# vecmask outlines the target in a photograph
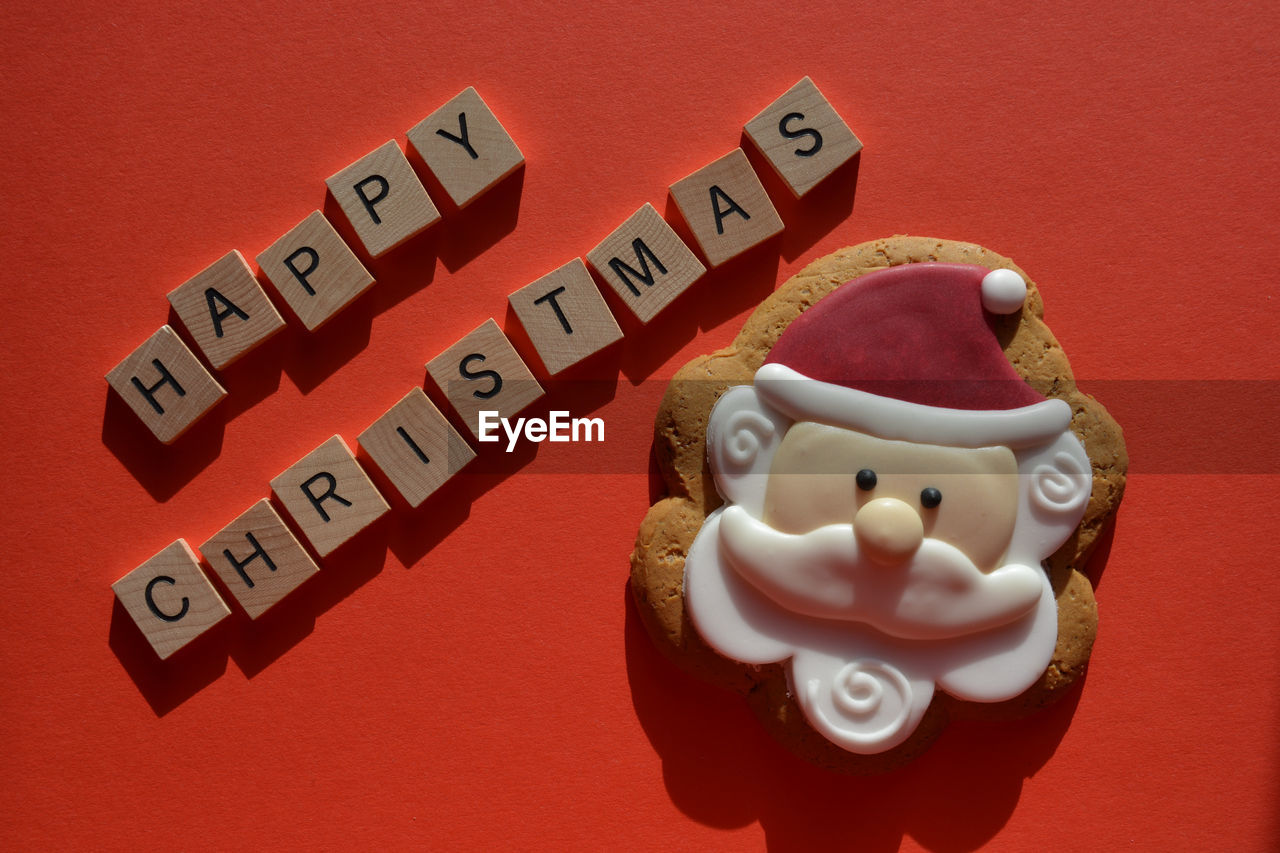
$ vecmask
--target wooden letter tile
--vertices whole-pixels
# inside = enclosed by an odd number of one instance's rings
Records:
[[[788,91],[745,125],[745,132],[798,199],[861,150],[862,144],[807,75]]]
[[[445,482],[473,459],[476,454],[421,389],[416,387],[360,434],[359,443],[411,506],[418,507]]]
[[[142,631],[161,660],[166,659],[229,615],[230,611],[200,568],[197,556],[183,539],[179,539],[111,585],[114,593]]]
[[[168,294],[168,300],[213,367],[220,369],[230,364],[284,327],[284,322],[239,251],[232,251]]]
[[[407,132],[408,142],[420,155],[458,208],[462,208],[514,171],[525,161],[522,153],[474,88],[468,88]]]
[[[782,231],[784,226],[742,149],[738,148],[672,185],[669,191],[698,242],[710,266],[714,268]]]
[[[265,498],[255,504],[201,546],[202,555],[252,619],[257,618],[318,571],[318,567]]]
[[[309,331],[314,331],[334,316],[374,283],[374,279],[319,210],[313,212],[258,256],[257,262],[268,279]]]
[[[421,232],[439,220],[440,214],[396,142],[391,140],[329,178],[326,183],[371,256],[376,258]]]
[[[574,260],[509,295],[509,302],[530,338],[549,374],[554,375],[622,338],[622,333],[581,259]]]
[[[389,510],[388,505],[353,456],[340,436],[335,435],[271,481],[273,492],[289,512],[313,547],[323,559]]]
[[[169,326],[165,325],[109,372],[105,378],[162,443],[170,444],[226,395],[225,391]]]
[[[705,268],[692,251],[653,207],[648,202],[587,254],[587,261],[618,295],[643,324],[648,322],[705,273]]]
[[[496,411],[499,417],[511,417],[541,397],[543,390],[494,320],[491,318],[425,365],[428,372],[460,415],[473,435],[479,439],[478,417],[481,411]]]

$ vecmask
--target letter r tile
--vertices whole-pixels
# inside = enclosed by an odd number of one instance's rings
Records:
[[[178,539],[111,585],[115,595],[138,626],[161,660],[166,659],[229,615],[230,611],[200,568],[197,556],[184,539]]]
[[[782,231],[784,226],[742,149],[738,148],[672,185],[670,193],[712,268],[716,267]]]
[[[428,228],[440,219],[440,214],[397,143],[391,140],[327,179],[326,183],[370,255],[376,258]]]
[[[807,75],[744,126],[745,132],[798,199],[860,151],[863,145]]]
[[[273,491],[321,558],[327,556],[390,510],[389,506],[354,457],[341,437],[336,434],[271,481]]]
[[[319,571],[317,566],[267,500],[263,499],[256,503],[203,544],[200,549],[205,559],[251,618],[255,619]]]
[[[705,273],[705,267],[651,204],[646,203],[586,255],[587,261],[643,324],[647,323]]]
[[[107,381],[162,443],[170,444],[225,396],[226,392],[170,327],[165,324],[106,375]]]
[[[284,322],[239,251],[231,251],[168,294],[168,300],[213,367],[219,370],[232,363],[283,328]]]

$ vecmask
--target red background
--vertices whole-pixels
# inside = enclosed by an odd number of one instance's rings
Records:
[[[1278,17],[1273,4],[767,3],[730,12],[605,1],[572,13],[517,4],[263,3],[235,11],[177,11],[171,3],[51,4],[3,11],[3,270],[4,512],[0,523],[1,847],[322,847],[802,849],[858,843],[870,850],[1062,849],[1273,849],[1280,834],[1277,531],[1277,213]],[[795,760],[765,735],[739,698],[683,676],[655,652],[626,597],[627,555],[650,498],[650,423],[666,379],[690,357],[728,343],[756,302],[807,262],[842,246],[899,232],[975,241],[1012,257],[1040,283],[1050,320],[1084,386],[1108,404],[1126,426],[1134,472],[1114,533],[1092,568],[1103,622],[1084,690],[1024,723],[954,725],[922,760],[884,778],[839,778]],[[589,249],[645,201],[667,212],[666,186],[739,145],[742,124],[808,73],[866,144],[860,160],[799,205],[772,191],[788,228],[782,237],[704,279],[648,328],[624,323],[625,340],[575,375],[605,381],[554,386],[539,406],[604,417],[608,439],[600,448],[544,445],[509,457],[489,445],[478,462],[417,512],[403,506],[327,562],[316,579],[255,624],[239,613],[162,666],[114,602],[109,584],[180,535],[196,545],[268,491],[268,480],[335,432],[350,440],[424,376],[424,363],[491,315],[512,331],[505,295]],[[324,178],[411,126],[468,85],[475,85],[524,151],[529,165],[486,199],[371,267],[380,282],[318,335],[294,325],[223,375],[231,397],[173,448],[161,448],[107,388],[102,375],[167,319],[165,293],[234,247],[251,258],[325,200]]]

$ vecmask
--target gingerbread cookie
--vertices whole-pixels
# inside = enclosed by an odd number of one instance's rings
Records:
[[[1099,403],[1077,390],[1066,357],[1045,324],[1038,288],[1010,260],[973,244],[901,236],[848,248],[812,263],[763,302],[728,348],[694,360],[677,372],[657,413],[656,451],[668,494],[651,508],[641,526],[632,560],[632,589],[644,622],[659,646],[683,666],[745,694],[762,721],[783,743],[819,764],[856,773],[893,768],[923,750],[953,716],[1008,716],[1039,707],[1064,692],[1085,670],[1097,624],[1092,586],[1081,570],[1122,496],[1127,460],[1120,428]]]

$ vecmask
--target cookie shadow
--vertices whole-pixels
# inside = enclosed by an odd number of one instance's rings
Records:
[[[664,657],[649,636],[628,588],[625,592],[625,643],[627,672],[634,709],[645,733],[662,760],[664,781],[673,804],[691,819],[712,827],[735,828],[759,821],[771,851],[805,851],[823,848],[897,851],[906,835],[927,848],[944,853],[964,853],[982,848],[1005,825],[1017,805],[1024,781],[1044,765],[1060,743],[1078,703],[1078,688],[1057,703],[1025,719],[997,723],[954,720],[925,753],[907,765],[884,774],[859,777],[832,772],[793,756],[767,734],[740,695],[702,682]]]
[[[1115,531],[1121,515],[1121,508],[1117,506],[1117,511],[1105,524],[1096,541],[1086,563],[1081,569],[1089,580],[1095,592],[1099,589],[1101,581],[1109,560],[1115,535]]]

